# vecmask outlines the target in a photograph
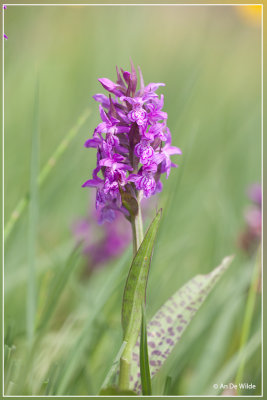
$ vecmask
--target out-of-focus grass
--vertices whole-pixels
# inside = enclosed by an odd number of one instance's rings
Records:
[[[36,82],[33,115],[32,144],[31,147],[31,165],[30,188],[29,197],[30,197],[29,208],[28,255],[28,275],[27,298],[27,337],[30,348],[34,339],[34,335],[36,311],[37,290],[36,287],[36,269],[37,259],[36,255],[37,251],[37,238],[38,216],[38,185],[39,163],[39,81]]]
[[[208,394],[215,379],[230,372],[229,380],[235,379],[234,358],[239,348],[244,310],[253,264],[236,250],[237,237],[243,226],[243,209],[247,202],[245,192],[247,185],[260,179],[260,25],[249,25],[233,7],[8,7],[5,11],[5,28],[9,38],[5,43],[5,218],[7,222],[16,204],[29,190],[32,120],[36,70],[40,81],[40,168],[44,166],[86,107],[94,111],[61,157],[39,193],[39,220],[37,236],[37,261],[36,266],[38,297],[37,318],[41,318],[52,282],[66,261],[74,244],[70,227],[75,218],[87,213],[89,197],[95,195],[80,186],[90,175],[95,163],[95,151],[83,149],[83,144],[99,121],[98,108],[91,95],[103,91],[96,78],[105,77],[115,80],[115,64],[128,69],[130,56],[142,69],[145,82],[164,82],[165,107],[174,144],[183,150],[178,169],[173,170],[158,201],[163,208],[163,218],[149,276],[147,307],[148,320],[170,295],[195,274],[209,272],[226,254],[238,253],[233,265],[204,305],[161,372],[153,381],[153,393],[162,394],[167,375],[172,378],[168,394]],[[13,394],[96,394],[121,344],[120,311],[125,275],[116,275],[116,271],[127,270],[127,256],[98,271],[87,282],[80,279],[81,264],[73,270],[60,297],[55,294],[56,304],[49,326],[38,336],[31,362],[26,364],[27,235],[28,209],[16,224],[5,248],[5,285],[6,379],[5,392]],[[256,333],[259,326],[259,304],[257,304],[248,345],[252,352],[250,362],[246,364],[244,378],[257,384],[256,394],[260,394],[260,357]],[[103,290],[108,281],[108,296]]]
[[[72,127],[62,141],[55,150],[40,172],[37,180],[38,186],[42,186],[48,177],[52,174],[53,170],[59,159],[70,144],[72,140],[76,135],[81,127],[84,123],[90,114],[90,110],[87,109],[78,119],[77,123]],[[4,233],[5,241],[7,241],[17,221],[21,216],[28,204],[31,195],[27,194],[20,199],[5,225]]]

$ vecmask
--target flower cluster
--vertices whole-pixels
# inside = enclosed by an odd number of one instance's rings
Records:
[[[93,98],[100,103],[99,110],[102,121],[96,128],[92,137],[85,142],[85,148],[97,148],[97,165],[93,172],[93,178],[84,183],[82,187],[97,187],[96,202],[96,208],[102,212],[100,222],[114,220],[116,210],[121,211],[127,215],[128,212],[122,204],[121,194],[125,192],[134,198],[140,190],[146,198],[162,190],[160,179],[164,172],[168,178],[171,167],[177,167],[171,162],[170,155],[181,154],[181,150],[171,145],[171,133],[167,126],[167,113],[162,110],[164,103],[164,97],[156,94],[157,89],[161,86],[166,86],[162,83],[151,83],[145,86],[140,68],[139,67],[140,87],[137,91],[137,74],[132,63],[130,72],[117,69],[117,79],[116,84],[105,77],[98,80],[109,93],[109,97],[102,94],[96,94]],[[98,176],[101,170],[103,178]]]

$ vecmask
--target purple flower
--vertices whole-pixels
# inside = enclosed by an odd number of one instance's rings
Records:
[[[115,118],[111,115],[110,117],[106,114],[101,105],[99,105],[99,109],[101,118],[103,122],[99,124],[96,128],[94,132],[95,137],[98,133],[101,138],[102,134],[106,134],[106,142],[112,146],[116,146],[119,145],[119,139],[116,135],[120,133],[128,133],[130,129],[128,126],[120,125],[119,125],[121,121],[119,119]]]
[[[124,207],[121,197],[124,191],[131,197],[137,198],[138,191],[142,191],[146,198],[162,190],[161,176],[164,172],[168,178],[171,168],[177,166],[171,162],[171,156],[181,154],[181,150],[171,145],[171,135],[167,125],[168,114],[163,111],[164,99],[163,94],[159,97],[156,93],[159,87],[166,86],[162,83],[151,83],[145,86],[141,70],[138,66],[140,86],[137,91],[137,75],[134,67],[131,62],[131,72],[116,68],[117,78],[116,83],[104,77],[98,80],[109,93],[109,97],[102,94],[96,94],[93,98],[100,103],[99,110],[102,122],[95,128],[93,136],[85,142],[85,147],[97,149],[97,165],[93,172],[93,178],[86,181],[82,187],[95,187],[97,191],[96,198],[96,207],[100,212],[100,222],[113,220],[116,212],[119,211],[128,217],[130,211]],[[102,173],[102,178],[97,175]]]
[[[150,163],[153,159],[154,155],[154,150],[147,140],[141,140],[135,147],[135,154],[140,158],[140,162],[145,165]]]
[[[147,108],[149,109],[148,120],[150,124],[156,123],[161,120],[166,120],[168,117],[167,113],[161,111],[163,107],[164,103],[164,97],[162,94],[161,97],[156,103],[153,103],[147,104]]]
[[[167,179],[170,173],[171,167],[177,167],[177,165],[171,162],[170,156],[173,155],[178,154],[178,155],[182,154],[181,150],[179,148],[172,146],[168,143],[162,148],[161,154],[163,155],[162,170],[161,168],[162,173],[166,172]]]
[[[254,183],[256,184],[252,184],[248,189],[248,197],[255,203],[260,206],[261,206],[262,202],[262,189],[260,184],[258,183]]]
[[[262,219],[262,192],[261,185],[259,184],[252,184],[248,189],[248,195],[254,204],[248,207],[245,211],[245,219],[249,228],[254,234],[256,236],[257,236],[261,237]]]
[[[128,161],[127,158],[119,154],[114,153],[114,154],[109,157],[101,159],[99,162],[99,165],[105,167],[109,167],[111,171],[115,171],[120,169],[123,170],[132,170],[132,167],[129,165],[122,162],[126,162]]]
[[[131,122],[136,122],[139,126],[143,126],[146,124],[147,118],[147,114],[145,110],[141,107],[137,107],[139,108],[133,108],[127,115],[127,116]]]
[[[105,267],[107,263],[120,256],[130,243],[131,239],[131,229],[129,224],[122,213],[109,208],[105,206],[99,212],[90,204],[87,215],[83,218],[77,219],[72,226],[72,232],[77,243],[82,245],[82,250],[86,263],[84,272],[84,276],[88,276],[95,270]],[[143,208],[144,216],[149,218],[151,213],[156,206],[156,201],[151,208],[151,198],[148,202],[144,200]],[[101,222],[101,226],[97,225],[97,220]],[[115,221],[111,224],[105,222],[110,222]]]
[[[97,187],[103,183],[103,181],[102,179],[97,176],[99,175],[97,175],[101,168],[98,165],[98,167],[94,169],[93,174],[93,179],[91,179],[87,181],[83,184],[83,187]]]
[[[97,148],[102,144],[102,140],[101,139],[97,137],[93,137],[92,139],[88,139],[85,143],[84,146],[88,148]]]
[[[262,190],[260,184],[253,184],[248,188],[247,193],[249,198],[253,203],[246,208],[244,214],[246,225],[244,230],[239,238],[239,246],[245,251],[250,254],[254,252],[261,240],[262,232]]]
[[[117,96],[122,96],[125,92],[125,87],[123,87],[119,85],[114,83],[108,79],[106,78],[102,78],[97,80],[99,80],[99,81],[102,85],[107,91],[112,93]]]
[[[156,137],[157,138],[161,139],[161,141],[165,141],[167,140],[166,129],[166,125],[162,123],[157,123],[155,124],[150,126],[150,127],[148,130],[144,130],[144,132],[142,132],[142,135],[145,139],[153,141]]]
[[[153,174],[146,172],[144,172],[138,175],[133,175],[135,174],[130,175],[129,179],[127,179],[131,182],[134,182],[137,189],[138,190],[143,190],[144,192],[145,197],[147,198],[154,194],[156,189],[156,182],[153,176]]]
[[[257,207],[253,206],[251,206],[247,208],[245,214],[245,219],[250,229],[256,234],[260,234],[261,230],[261,222],[262,216],[261,209]]]
[[[129,225],[121,213],[116,212],[106,207],[102,211],[100,217],[104,216],[107,221],[109,217],[112,213],[115,214],[116,219],[115,223],[111,224],[107,223],[103,224],[101,228],[97,227],[96,221],[99,217],[97,211],[91,211],[87,217],[76,221],[73,225],[72,230],[76,240],[78,243],[82,243],[83,253],[86,260],[87,260],[85,274],[90,274],[92,271],[102,267],[109,261],[121,255],[130,242],[131,238],[131,230]],[[111,219],[113,221],[114,214]]]

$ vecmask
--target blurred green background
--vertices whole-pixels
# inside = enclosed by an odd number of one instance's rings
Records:
[[[254,261],[238,249],[237,242],[244,225],[244,209],[247,205],[246,189],[249,184],[260,181],[261,165],[261,31],[257,12],[233,6],[110,7],[82,6],[60,7],[7,7],[5,14],[5,79],[5,221],[8,222],[14,208],[29,190],[35,90],[39,81],[40,169],[44,166],[82,114],[88,110],[88,116],[40,189],[38,206],[39,210],[36,257],[36,295],[37,321],[41,320],[45,307],[49,307],[49,317],[42,332],[36,331],[34,350],[29,353],[26,329],[27,285],[29,272],[28,207],[6,240],[5,253],[5,328],[7,356],[5,382],[5,394],[65,394],[78,395],[97,394],[121,342],[120,313],[122,293],[131,256],[130,251],[93,274],[90,279],[80,279],[85,260],[79,258],[62,289],[53,288],[54,278],[64,274],[66,262],[75,244],[71,228],[76,219],[87,215],[90,196],[94,196],[94,190],[81,189],[82,183],[89,178],[96,162],[94,150],[84,149],[83,144],[100,121],[98,107],[91,96],[104,91],[97,79],[103,76],[115,81],[115,65],[129,69],[130,59],[142,68],[145,82],[165,82],[164,94],[169,126],[174,144],[183,150],[178,169],[173,169],[157,202],[163,209],[163,218],[150,272],[147,303],[148,318],[152,316],[165,300],[184,283],[196,274],[210,272],[226,254],[237,254],[234,263],[201,309],[164,367],[153,382],[154,394],[161,394],[167,374],[172,377],[171,395],[215,394],[212,385],[222,378],[225,384],[234,381],[238,366],[232,362],[238,352],[247,297]],[[250,334],[254,344],[245,367],[244,380],[256,384],[258,389],[243,394],[259,394],[261,390],[261,348],[255,337],[260,327],[260,294],[257,294]],[[118,277],[114,272],[120,263],[124,266]]]

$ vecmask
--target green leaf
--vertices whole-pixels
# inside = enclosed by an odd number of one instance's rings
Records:
[[[122,315],[123,337],[125,341],[134,345],[138,336],[140,329],[142,313],[142,305],[145,301],[145,297],[148,274],[152,256],[152,252],[159,224],[161,218],[162,210],[159,210],[151,224],[134,258],[127,278],[123,298]]]
[[[142,308],[142,322],[141,326],[140,345],[140,372],[142,388],[142,394],[145,395],[152,395],[151,380],[150,375],[149,360],[148,356],[147,339],[146,321],[145,308],[143,303]]]
[[[138,395],[133,391],[129,390],[120,390],[119,388],[115,387],[107,387],[109,388],[102,389],[99,394],[100,395],[105,396],[103,395],[112,396],[134,396]]]
[[[151,320],[147,326],[148,344],[148,352],[150,363],[151,378],[157,373],[175,346],[179,341],[186,328],[204,301],[211,290],[232,261],[234,257],[230,256],[225,258],[220,265],[207,275],[198,275],[188,282],[171,297],[166,302],[158,311]],[[138,374],[140,367],[138,353],[139,341],[138,339],[133,351],[133,360],[131,368],[131,373],[133,385],[133,389],[140,393],[141,389],[141,383]]]

